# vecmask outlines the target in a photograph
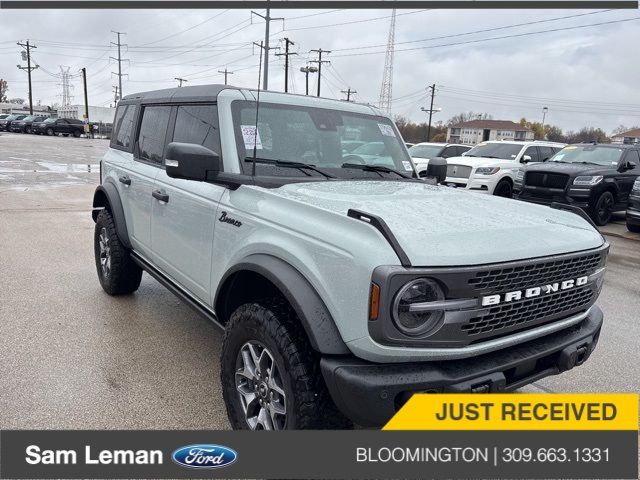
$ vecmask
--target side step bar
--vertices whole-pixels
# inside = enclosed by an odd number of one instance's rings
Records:
[[[224,331],[224,327],[217,318],[213,310],[188,293],[181,287],[174,282],[137,254],[131,251],[130,255],[133,260],[137,264],[160,283],[182,300],[191,308],[211,322],[222,331]]]

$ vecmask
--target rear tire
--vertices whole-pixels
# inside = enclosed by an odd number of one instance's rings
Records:
[[[294,312],[286,302],[274,299],[260,303],[248,303],[237,308],[230,318],[226,326],[221,357],[221,383],[229,420],[233,429],[343,429],[352,427],[351,422],[342,415],[334,404],[324,383],[319,364],[319,355],[312,348]]]
[[[82,135],[81,134],[80,132],[76,130],[76,131],[73,132],[73,137],[78,138]]]
[[[497,196],[507,198],[513,198],[513,188],[511,183],[507,180],[500,180],[496,186],[494,191],[494,195]]]
[[[53,136],[54,134],[54,132],[52,128],[47,128],[46,130],[46,134],[49,136]]]
[[[32,132],[32,131],[31,127],[27,127],[26,126],[25,131],[24,133],[31,134]]]
[[[94,236],[94,250],[97,272],[100,283],[105,292],[114,296],[132,293],[137,290],[141,282],[142,270],[131,258],[129,253],[120,240],[117,235],[115,223],[108,209],[103,209],[98,215],[96,222]]]
[[[613,195],[610,191],[604,191],[598,198],[591,212],[592,219],[593,219],[597,226],[605,226],[610,220],[612,216],[615,203],[615,199]]]

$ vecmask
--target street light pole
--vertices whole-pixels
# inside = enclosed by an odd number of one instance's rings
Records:
[[[313,66],[304,66],[306,67],[301,67],[300,70],[301,72],[305,73],[305,79],[306,91],[305,89],[306,95],[309,95],[309,73],[314,73],[318,71],[318,68]]]
[[[543,107],[543,112],[542,127],[543,139],[546,139],[545,124],[546,115],[548,111],[548,107],[546,106]]]

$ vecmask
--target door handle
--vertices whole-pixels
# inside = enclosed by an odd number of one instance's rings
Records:
[[[131,185],[131,179],[127,176],[120,176],[119,179],[120,182],[128,186]]]
[[[169,199],[169,195],[160,190],[155,190],[152,192],[152,196],[158,200],[165,203],[168,203]]]

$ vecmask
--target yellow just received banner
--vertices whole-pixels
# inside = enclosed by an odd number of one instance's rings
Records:
[[[385,426],[383,430],[638,430],[638,394],[416,394],[407,402]]]

